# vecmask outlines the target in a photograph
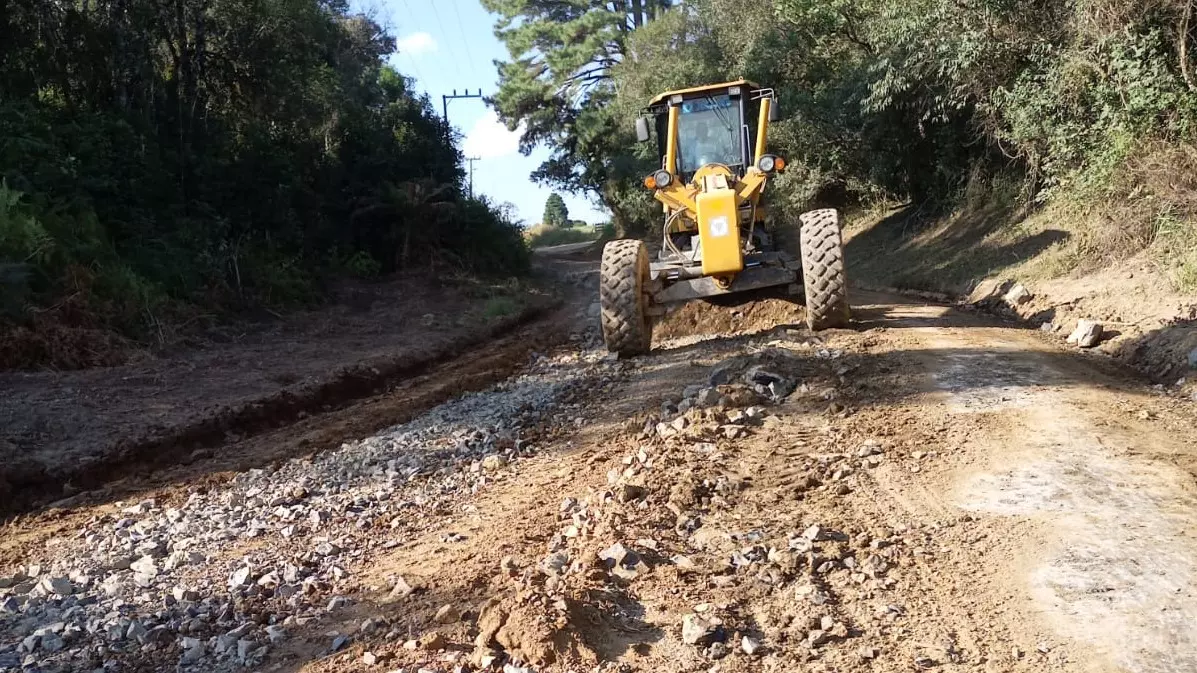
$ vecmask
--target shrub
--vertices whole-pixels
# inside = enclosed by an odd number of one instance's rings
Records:
[[[529,247],[536,248],[593,241],[598,238],[598,234],[588,224],[583,228],[565,228],[541,224],[531,228],[524,233],[524,237]]]

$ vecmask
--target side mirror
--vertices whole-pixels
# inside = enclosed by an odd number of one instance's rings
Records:
[[[649,126],[648,119],[644,117],[639,117],[636,121],[636,136],[638,142],[647,142],[650,138]]]
[[[770,106],[768,117],[768,122],[777,122],[781,120],[781,111],[777,100],[773,99]]]

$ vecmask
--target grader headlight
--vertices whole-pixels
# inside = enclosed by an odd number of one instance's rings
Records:
[[[760,157],[757,163],[757,168],[766,174],[770,174],[784,170],[786,163],[784,158],[774,155],[767,154]]]

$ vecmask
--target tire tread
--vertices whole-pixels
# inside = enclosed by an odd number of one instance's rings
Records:
[[[814,331],[846,326],[850,318],[841,230],[838,211],[831,208],[806,212],[800,217],[801,227],[800,242],[808,326]]]
[[[618,240],[607,243],[604,247],[600,271],[600,300],[602,333],[608,350],[625,357],[647,353],[651,347],[651,323],[647,314],[647,299],[644,286],[647,281],[648,255],[643,242],[636,240]]]

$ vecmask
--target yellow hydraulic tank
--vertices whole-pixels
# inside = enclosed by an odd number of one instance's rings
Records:
[[[696,205],[702,260],[703,275],[725,275],[737,273],[743,270],[743,260],[739,234],[737,200],[734,189],[724,187],[701,192],[697,195]]]

